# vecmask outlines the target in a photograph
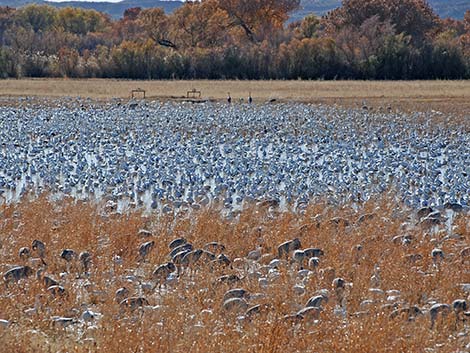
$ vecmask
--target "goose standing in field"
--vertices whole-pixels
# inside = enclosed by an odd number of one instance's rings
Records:
[[[124,299],[128,298],[130,293],[129,289],[125,287],[120,287],[122,288],[117,289],[115,293],[115,299],[117,303],[121,303]]]
[[[295,250],[297,250],[301,248],[301,244],[299,239],[295,237],[295,239],[287,241],[283,243],[278,246],[278,256],[279,258],[283,258],[288,257],[289,253]]]
[[[228,312],[232,312],[239,313],[244,312],[248,309],[248,305],[247,301],[243,298],[234,297],[224,301],[222,307]]]
[[[4,282],[7,284],[13,282],[17,282],[22,279],[26,279],[32,275],[34,274],[34,270],[29,266],[16,266],[5,272],[3,276]]]
[[[147,299],[143,297],[129,297],[121,301],[119,305],[121,309],[121,311],[125,311],[128,310],[131,312],[133,312],[137,310],[142,308],[143,306],[150,305]]]
[[[87,251],[82,251],[79,255],[79,262],[80,270],[80,274],[88,274],[92,262],[92,258],[91,254]]]
[[[213,261],[212,259],[212,264],[218,265],[216,266],[219,268],[226,268],[231,266],[231,260],[224,254],[222,253],[218,255],[217,256]]]
[[[328,297],[326,294],[322,293],[322,294],[311,297],[307,302],[305,306],[306,307],[315,307],[319,308],[323,306],[321,305],[328,303]]]
[[[440,263],[444,260],[444,253],[442,249],[436,248],[432,250],[431,255],[433,262],[433,263],[435,267],[439,267]]]
[[[42,281],[45,287],[46,288],[59,285],[59,282],[50,276],[43,273],[46,271],[47,267],[45,264],[44,266],[39,269],[36,273],[36,278],[40,281]]]
[[[380,268],[377,264],[374,266],[374,270],[373,274],[370,279],[370,287],[373,288],[380,288],[381,284]]]
[[[467,301],[463,299],[456,299],[458,300],[454,300],[452,304],[452,308],[455,314],[456,318],[456,323],[457,325],[459,321],[463,321],[463,317],[465,316],[465,312],[466,312],[468,308]]]
[[[27,261],[31,256],[31,250],[27,247],[21,247],[18,253],[19,258],[23,261]]]
[[[155,241],[150,241],[144,243],[139,246],[138,251],[139,257],[138,255],[138,260],[142,262],[143,261],[145,261],[148,256],[153,248],[155,244]]]
[[[185,238],[181,237],[182,238],[177,238],[173,240],[169,243],[169,247],[171,251],[172,250],[187,243],[187,240]]]
[[[308,261],[308,269],[312,271],[316,271],[320,264],[320,259],[317,257],[311,257]]]
[[[77,256],[76,252],[74,250],[70,249],[64,249],[61,251],[60,258],[61,258],[67,262],[69,263],[70,262],[74,260]]]
[[[345,307],[346,301],[346,281],[342,278],[338,277],[333,280],[332,285],[333,289],[335,293],[337,304],[338,307],[343,308]]]
[[[60,257],[63,261],[64,259],[66,263],[66,272],[70,273],[73,264],[77,257],[77,255],[75,251],[71,249],[63,249],[61,252]]]
[[[33,240],[31,248],[32,248],[33,252],[35,252],[39,258],[44,259],[46,252],[46,248],[45,244],[41,241],[36,239],[37,240]]]
[[[79,323],[78,322],[78,320],[68,317],[52,316],[51,319],[51,323],[53,327],[64,328],[65,328],[71,325]]]
[[[297,264],[300,269],[303,269],[303,264],[307,257],[304,251],[299,249],[300,250],[294,250],[292,257],[293,262]]]
[[[169,275],[177,270],[177,269],[174,263],[170,262],[158,266],[153,272],[152,275],[152,280],[154,280],[160,289],[163,284],[165,284],[166,281]]]
[[[437,303],[432,306],[429,311],[431,323],[431,329],[433,329],[437,320],[439,316],[446,317],[451,310],[451,305],[441,303]]]

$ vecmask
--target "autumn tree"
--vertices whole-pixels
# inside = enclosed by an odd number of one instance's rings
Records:
[[[441,33],[434,39],[432,47],[432,64],[430,69],[433,76],[433,78],[439,78],[460,79],[464,77],[466,69],[462,49],[460,46],[459,39],[454,30],[450,29]]]
[[[318,17],[313,14],[310,14],[305,17],[301,22],[300,27],[303,37],[308,38],[313,38],[317,36],[320,23]]]
[[[376,15],[364,21],[358,28],[353,28],[349,26],[344,27],[339,31],[335,37],[336,44],[345,59],[350,66],[359,69],[367,67],[376,58],[377,54],[388,38],[395,35],[394,27],[389,21],[381,22],[378,16]]]
[[[284,77],[291,79],[309,79],[324,78],[331,79],[346,72],[341,66],[334,41],[330,38],[304,38],[300,40],[294,39],[288,43],[280,45],[278,56],[279,57],[276,69],[282,79]]]
[[[140,14],[142,10],[140,7],[135,7],[124,10],[123,18],[114,23],[112,27],[112,38],[118,43],[123,41],[138,40],[136,39],[143,40],[143,35],[145,31],[143,29],[141,23],[138,19]]]
[[[14,12],[17,11],[13,8],[9,7],[0,7],[0,45],[4,44],[3,43],[3,35],[6,30],[12,26],[14,18]]]
[[[470,37],[470,10],[467,10],[464,16],[463,22],[464,30],[464,36],[469,37]]]
[[[171,21],[171,25],[173,34],[177,39],[178,43],[188,48],[201,47],[209,48],[223,45],[227,27],[227,18],[226,14],[218,5],[218,0],[204,0],[200,2],[187,2],[176,10],[172,16]]]
[[[138,20],[147,35],[147,37],[152,39],[155,43],[164,43],[169,40],[168,34],[169,32],[170,22],[168,16],[164,12],[162,8],[149,8],[141,11],[138,16]]]
[[[84,35],[90,32],[95,32],[103,30],[109,25],[109,17],[106,15],[93,10],[87,10],[76,8],[67,7],[57,11],[56,18],[56,25],[58,26],[67,32]]]
[[[159,47],[155,47],[153,40],[150,39],[143,43],[124,41],[117,47],[113,48],[110,54],[114,64],[115,74],[118,73],[121,77],[139,79],[154,79],[165,78],[164,74],[163,57],[162,53],[163,49]]]
[[[467,33],[470,33],[470,10],[467,10],[464,16],[464,22],[463,20],[465,28],[465,29]]]
[[[15,18],[17,23],[23,27],[32,29],[34,32],[45,31],[51,29],[55,25],[56,21],[57,10],[50,6],[44,6],[33,4],[25,6],[19,9],[15,12]]]
[[[461,45],[465,56],[467,57],[467,61],[469,66],[469,71],[470,69],[470,10],[467,10],[465,14],[463,22],[465,33],[461,35],[460,40]]]
[[[298,8],[300,4],[300,0],[218,0],[218,6],[227,13],[229,27],[241,28],[246,36],[252,43],[261,40],[260,35],[264,33],[269,33],[273,30],[282,28],[288,17],[289,13]]]
[[[19,53],[28,52],[33,52],[35,48],[36,42],[36,37],[34,32],[32,29],[19,26],[12,26],[5,31],[4,36],[4,40],[6,45],[12,48],[15,52]]]
[[[77,68],[79,61],[79,54],[76,50],[66,47],[62,47],[58,52],[58,57],[60,74],[65,77],[72,77],[76,76]]]
[[[125,20],[129,20],[133,21],[137,20],[139,15],[142,10],[142,8],[140,7],[134,7],[126,9],[123,13],[123,18],[121,18]]]
[[[346,26],[360,27],[369,17],[378,16],[381,22],[389,21],[395,28],[397,33],[404,33],[411,36],[418,41],[423,39],[427,33],[437,25],[438,18],[425,0],[344,0],[341,7],[331,12],[327,17],[327,21],[330,29],[337,30]]]

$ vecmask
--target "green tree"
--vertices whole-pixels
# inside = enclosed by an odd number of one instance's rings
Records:
[[[312,38],[317,37],[320,24],[320,20],[314,14],[310,14],[305,17],[301,22],[300,26],[301,32],[304,38]]]
[[[16,10],[12,8],[8,7],[0,7],[0,44],[1,46],[4,42],[4,34],[6,30],[12,26],[14,19],[14,14]]]
[[[103,14],[93,10],[87,10],[76,8],[67,7],[62,9],[58,10],[56,17],[56,24],[62,29],[67,32],[82,35],[84,35],[90,32],[96,32],[104,30],[109,25],[109,18]]]
[[[458,38],[455,32],[451,30],[440,33],[434,40],[432,58],[433,78],[454,79],[461,79],[465,77],[467,68],[465,62]]]
[[[53,28],[56,23],[57,10],[50,6],[32,4],[26,6],[19,9],[15,12],[15,19],[17,23],[21,26],[25,28],[31,28],[34,32],[45,31]]]

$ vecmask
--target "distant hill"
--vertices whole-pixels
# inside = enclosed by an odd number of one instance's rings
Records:
[[[126,0],[119,2],[99,2],[77,1],[55,2],[49,2],[42,0],[0,0],[0,6],[20,7],[30,3],[41,4],[47,4],[52,6],[61,8],[64,7],[78,7],[86,9],[94,9],[98,11],[107,13],[112,17],[116,19],[121,18],[125,10],[129,8],[136,7],[146,8],[155,7],[159,7],[164,9],[166,13],[171,13],[183,3],[181,1],[143,0]]]
[[[101,2],[85,2],[75,1],[56,3],[58,2],[46,2],[43,0],[0,0],[0,6],[4,6],[19,7],[29,3],[47,4],[58,7],[65,7],[69,6],[89,9],[93,9],[110,14],[114,18],[121,18],[125,9],[133,7],[140,7],[144,8],[153,7],[161,7],[168,13],[172,12],[183,3],[180,1],[145,0],[125,0],[119,3]],[[441,17],[450,17],[458,19],[462,19],[466,10],[470,10],[470,0],[429,0],[429,2]],[[292,14],[292,20],[298,20],[313,12],[318,15],[322,15],[335,8],[341,6],[341,0],[302,0],[301,5],[301,9]]]
[[[470,9],[470,0],[428,0],[428,2],[439,16],[443,18],[449,17],[457,19],[462,19],[466,11]],[[301,3],[302,9],[293,15],[297,19],[303,18],[306,15],[313,12],[319,15],[322,15],[331,10],[340,6],[341,6],[341,0],[302,0]]]
[[[470,9],[470,0],[430,0],[429,2],[440,16],[443,18],[449,17],[459,19],[463,19],[465,12]]]
[[[303,18],[307,15],[313,13],[320,16],[342,5],[340,0],[301,0],[301,8],[297,11],[291,15],[291,20],[299,20]]]
[[[172,1],[150,0],[125,0],[117,3],[105,2],[91,2],[71,1],[56,3],[48,2],[46,3],[58,7],[79,7],[87,9],[94,9],[98,11],[107,13],[116,19],[121,18],[125,10],[129,8],[136,7],[146,8],[157,7],[163,8],[166,13],[171,13],[183,3],[180,1]]]

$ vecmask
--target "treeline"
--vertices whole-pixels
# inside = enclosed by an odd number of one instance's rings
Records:
[[[341,7],[320,18],[312,14],[300,21],[288,23],[288,15],[299,6],[300,0],[203,0],[199,2],[187,2],[168,16],[160,8],[148,9],[133,8],[125,11],[122,19],[115,21],[104,13],[76,8],[57,9],[49,6],[31,5],[17,9],[0,6],[0,77],[88,77],[150,79],[194,79],[198,78],[217,79],[451,79],[470,78],[470,10],[466,14],[464,20],[440,19],[424,0],[344,0]]]

